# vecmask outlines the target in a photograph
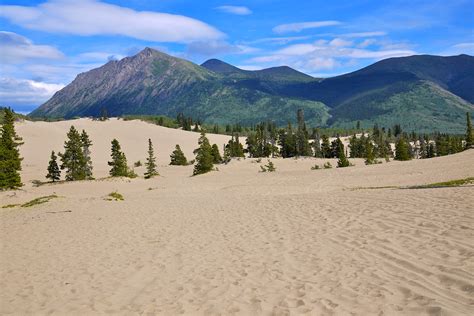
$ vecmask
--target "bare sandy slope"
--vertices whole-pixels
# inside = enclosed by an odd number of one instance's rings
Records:
[[[43,179],[50,150],[61,150],[66,132],[71,122],[18,124],[17,129],[23,140],[25,190],[0,193],[1,205],[21,203],[53,193],[61,196],[47,203],[29,208],[0,208],[0,314],[163,314],[221,314],[402,315],[474,315],[474,187],[426,189],[366,189],[370,187],[415,185],[474,176],[474,151],[422,161],[393,162],[367,167],[359,159],[352,168],[311,171],[310,166],[327,160],[307,159],[275,159],[276,173],[259,173],[259,164],[250,158],[219,167],[219,171],[191,178],[192,167],[168,167],[169,155],[176,143],[181,144],[189,159],[197,141],[198,134],[162,128],[140,122],[95,122],[81,120],[72,122],[77,128],[85,128],[92,137],[96,178],[106,176],[111,138],[118,137],[131,163],[145,158],[147,137],[152,137],[158,154],[160,177],[149,180],[108,179],[32,187],[28,180]],[[105,201],[104,196],[116,190],[124,195],[125,201]],[[223,143],[229,138],[210,134],[211,142]]]

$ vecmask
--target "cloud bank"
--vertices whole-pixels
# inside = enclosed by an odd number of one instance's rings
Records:
[[[318,28],[322,27],[339,25],[342,23],[338,21],[312,21],[310,22],[303,22],[286,24],[282,24],[275,27],[273,29],[274,32],[279,34],[286,33],[295,32],[299,32],[306,29]]]
[[[45,102],[57,91],[65,86],[61,84],[51,84],[32,80],[8,78],[0,78],[0,95],[1,105],[30,106]]]
[[[148,11],[136,11],[128,8],[93,0],[72,1],[68,0],[51,0],[33,7],[29,6],[5,5],[0,6],[0,17],[6,18],[11,22],[25,28],[39,31],[87,36],[96,35],[120,35],[143,40],[159,42],[172,42],[185,43],[195,41],[222,39],[225,35],[215,28],[201,21],[186,16]]]
[[[5,63],[19,62],[28,59],[60,59],[64,57],[63,53],[51,46],[45,45],[36,45],[30,40],[18,34],[12,32],[0,31],[0,38],[1,52],[0,57],[2,64]]]

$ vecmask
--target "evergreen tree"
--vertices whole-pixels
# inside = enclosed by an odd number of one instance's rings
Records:
[[[465,145],[465,149],[468,149],[472,147],[474,143],[474,136],[472,128],[471,120],[471,116],[469,112],[467,112],[466,115],[466,130]]]
[[[368,139],[366,140],[365,149],[365,156],[366,154],[365,164],[369,165],[372,164],[376,163],[375,155],[374,151],[374,147],[370,139]]]
[[[321,150],[322,156],[325,158],[332,158],[331,149],[329,140],[328,136],[324,135],[322,135],[321,140],[322,138]]]
[[[404,137],[399,137],[395,145],[395,160],[405,161],[411,159],[409,147],[409,145],[405,139]]]
[[[92,164],[90,148],[92,146],[92,142],[89,137],[87,133],[83,129],[81,136],[82,148],[85,162],[84,165],[85,179],[93,179],[92,168],[93,170]]]
[[[436,156],[435,144],[433,142],[429,142],[428,149],[427,158],[432,158]]]
[[[148,139],[148,155],[147,159],[145,163],[146,170],[145,175],[145,179],[148,179],[160,174],[156,171],[156,159],[154,155],[154,151],[153,146],[151,139]]]
[[[344,146],[342,142],[339,137],[335,141],[337,145],[337,154],[338,160],[337,164],[339,168],[351,166],[345,154],[344,150]]]
[[[287,158],[296,156],[297,154],[297,142],[291,123],[288,123],[286,130],[284,129],[280,130],[279,135],[280,154],[283,158]]]
[[[204,132],[202,132],[198,142],[199,146],[194,152],[196,153],[196,165],[194,166],[193,175],[197,175],[206,173],[212,170],[213,166],[213,160],[214,158],[212,154],[212,148]]]
[[[449,143],[447,138],[446,135],[438,134],[435,138],[435,144],[436,156],[444,156],[449,154]]]
[[[178,165],[183,166],[188,164],[187,160],[183,152],[178,144],[177,144],[175,148],[175,149],[170,156],[171,160],[170,165]]]
[[[296,147],[296,156],[312,156],[312,151],[308,141],[308,134],[304,120],[304,112],[302,109],[298,109],[297,114],[298,129],[295,137]]]
[[[67,139],[64,145],[64,153],[59,153],[62,162],[61,169],[66,169],[66,173],[65,178],[67,181],[84,180],[87,178],[86,169],[87,162],[84,156],[83,147],[81,136],[74,126],[72,126],[67,134]]]
[[[256,158],[263,157],[267,157],[274,153],[274,149],[271,143],[275,143],[277,139],[273,140],[269,139],[268,134],[272,132],[267,133],[267,123],[260,123],[255,126],[255,132],[248,135],[246,142],[247,144],[247,150],[250,157]]]
[[[222,163],[222,158],[220,154],[219,149],[217,145],[218,144],[213,144],[211,148],[211,152],[213,157],[213,162],[214,164],[218,164]]]
[[[225,148],[224,153],[224,154],[227,158],[231,158],[235,157],[239,158],[241,157],[245,157],[243,147],[239,140],[239,138],[238,133],[236,136],[232,135],[232,137],[229,141]]]
[[[112,177],[125,177],[129,176],[129,172],[127,164],[127,160],[125,154],[121,151],[121,147],[119,143],[116,139],[113,139],[111,143],[112,144],[111,151],[111,155],[112,161],[108,161],[108,165],[112,167],[109,173]]]
[[[47,170],[48,172],[46,176],[46,178],[51,180],[53,182],[60,180],[61,172],[59,167],[57,163],[57,157],[54,151],[52,151],[51,156]]]
[[[7,189],[14,189],[22,186],[21,179],[19,172],[21,169],[21,159],[18,148],[21,144],[21,138],[17,136],[14,127],[14,120],[15,122],[14,112],[8,108],[4,108],[4,118],[0,130],[0,190]]]

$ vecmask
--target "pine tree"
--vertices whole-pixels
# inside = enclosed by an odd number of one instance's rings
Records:
[[[14,120],[15,122],[14,112],[8,108],[4,108],[4,118],[0,130],[0,190],[7,189],[14,189],[22,186],[21,179],[19,172],[21,169],[21,159],[18,148],[21,144],[21,138],[17,136],[14,127]]]
[[[238,158],[245,157],[242,144],[240,143],[238,133],[236,136],[232,135],[231,139],[229,141],[224,150],[224,155],[229,158],[237,157]]]
[[[405,139],[404,137],[399,137],[395,145],[395,160],[405,161],[411,159],[409,147],[409,145]]]
[[[213,157],[213,162],[214,164],[218,164],[222,163],[222,158],[220,154],[219,149],[217,145],[218,144],[213,144],[211,148],[211,152]]]
[[[148,139],[148,155],[147,159],[145,163],[146,169],[145,175],[145,179],[148,179],[153,177],[157,175],[159,175],[156,169],[156,159],[154,155],[154,151],[153,146],[151,139]]]
[[[370,139],[368,139],[366,140],[365,151],[366,158],[364,163],[368,165],[376,163],[375,155],[374,151],[374,147]]]
[[[206,173],[212,170],[213,166],[213,161],[212,148],[204,132],[202,132],[198,142],[199,146],[194,152],[197,154],[196,159],[196,165],[194,166],[193,175],[197,175]]]
[[[342,142],[339,137],[336,139],[337,147],[337,154],[338,160],[337,164],[339,168],[351,166],[345,154],[344,150],[344,146]]]
[[[113,139],[111,143],[112,144],[111,153],[112,161],[108,161],[108,165],[112,167],[109,173],[112,177],[125,177],[129,176],[129,172],[127,164],[127,160],[125,154],[121,151],[121,147],[119,143],[116,139]]]
[[[432,158],[436,156],[435,146],[433,142],[429,142],[427,156],[427,158]]]
[[[60,180],[61,172],[59,167],[57,163],[57,157],[54,151],[52,151],[51,156],[47,170],[48,172],[46,176],[46,178],[51,180],[53,182],[58,181]]]
[[[298,109],[297,112],[297,117],[298,127],[295,138],[296,146],[296,156],[310,156],[312,155],[312,151],[308,141],[308,131],[307,133],[306,125],[304,119],[304,113],[303,109]]]
[[[59,153],[61,160],[61,169],[66,169],[66,173],[65,178],[68,181],[83,180],[87,178],[86,172],[86,168],[87,162],[84,156],[83,147],[81,136],[74,126],[72,126],[67,134],[67,140],[65,141],[64,148],[65,149],[64,153]]]
[[[331,150],[328,136],[324,135],[323,134],[321,138],[322,140],[321,149],[322,157],[327,158],[332,158]]]
[[[467,112],[466,115],[466,130],[465,145],[465,149],[468,149],[472,147],[474,143],[474,136],[472,128],[471,120],[471,116],[469,112]]]
[[[84,165],[85,179],[93,179],[92,169],[93,169],[91,157],[90,147],[92,146],[92,142],[89,137],[87,133],[83,129],[81,136],[82,148],[85,162]]]
[[[178,144],[177,144],[175,148],[175,149],[170,156],[171,160],[170,165],[177,165],[184,166],[188,164],[187,160],[183,152]]]

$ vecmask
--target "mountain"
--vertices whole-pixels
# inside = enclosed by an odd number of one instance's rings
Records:
[[[287,118],[294,116],[298,108],[303,108],[308,118],[307,123],[313,125],[323,125],[329,117],[328,108],[323,104],[315,100],[306,100],[294,97],[287,97],[268,92],[278,87],[281,83],[268,84],[266,88],[255,89],[245,80],[254,78],[243,76],[240,81],[232,79],[185,60],[168,55],[152,49],[147,48],[134,56],[125,58],[119,61],[111,61],[103,66],[78,75],[73,82],[53,95],[51,99],[30,114],[33,117],[60,117],[69,118],[77,116],[98,116],[105,107],[111,116],[131,114],[167,115],[173,117],[180,113],[210,122],[222,124],[236,122],[248,125],[265,120],[275,120],[277,124],[286,124]],[[269,75],[264,72],[260,72],[263,78]],[[263,83],[272,80],[263,79]]]
[[[48,101],[29,115],[36,117],[53,117],[98,116],[104,107],[108,110],[109,115],[140,114],[176,116],[180,112],[192,117],[202,119],[209,123],[225,124],[230,123],[252,124],[265,120],[272,120],[281,126],[295,119],[296,109],[303,108],[307,125],[353,127],[358,120],[367,128],[375,123],[387,127],[400,123],[405,130],[430,131],[436,130],[456,133],[463,132],[465,112],[474,113],[474,76],[474,57],[466,55],[447,57],[425,55],[386,59],[352,73],[325,79],[315,78],[285,66],[254,71],[244,70],[216,59],[211,59],[200,65],[147,48],[134,56],[125,58],[119,61],[111,61],[103,66],[81,74],[70,84],[58,92]]]

